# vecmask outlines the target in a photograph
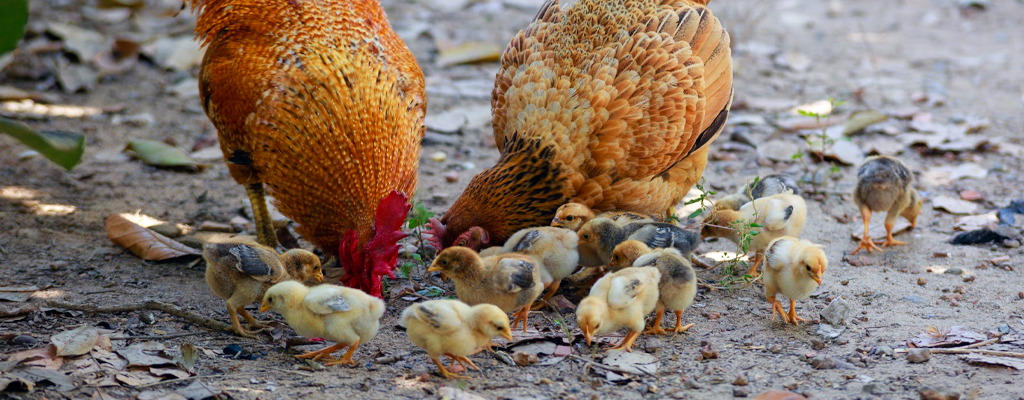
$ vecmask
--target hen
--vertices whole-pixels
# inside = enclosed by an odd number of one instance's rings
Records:
[[[492,96],[494,138],[501,155],[496,165],[478,174],[442,218],[431,222],[434,244],[438,249],[454,244],[475,226],[487,231],[492,245],[500,245],[519,229],[549,224],[560,205],[573,201],[598,211],[619,210],[663,214],[672,209],[701,177],[707,161],[708,147],[724,128],[732,100],[732,67],[729,34],[706,7],[707,0],[578,0],[563,9],[557,0],[549,0],[541,7],[534,22],[511,40],[503,55]]]
[[[265,0],[195,0],[192,6],[198,13],[195,34],[207,48],[199,76],[199,89],[204,109],[217,130],[230,175],[246,188],[254,213],[259,243],[276,248],[277,242],[265,200],[266,188],[281,213],[299,223],[298,232],[329,255],[336,256],[345,270],[344,283],[380,297],[380,276],[393,270],[401,226],[408,208],[404,193],[415,191],[421,140],[424,134],[425,96],[423,74],[407,47],[392,29],[378,0],[271,1]]]

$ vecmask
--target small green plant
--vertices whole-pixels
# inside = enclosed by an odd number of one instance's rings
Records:
[[[737,245],[737,257],[727,261],[724,267],[722,280],[720,280],[723,288],[730,288],[737,279],[736,275],[738,271],[745,271],[744,268],[748,265],[742,259],[749,251],[752,240],[760,233],[759,229],[764,227],[757,222],[741,221],[734,221],[728,227],[720,226],[717,227],[736,231],[739,237]],[[746,184],[745,189],[749,198],[753,198],[752,189],[761,181],[759,176],[752,181]],[[757,221],[759,212],[753,202],[751,204],[754,209],[753,221]],[[752,276],[744,274],[740,279],[746,282],[753,280]],[[707,197],[708,193],[704,192],[700,198],[692,200],[694,203],[700,199]],[[699,185],[697,189],[704,190]],[[713,195],[714,191],[709,193]]]
[[[704,187],[705,179],[703,176],[700,181],[695,186],[701,193],[698,197],[685,202],[685,205],[689,205],[699,203],[700,207],[689,215],[688,218],[693,219],[703,214],[705,210],[711,208],[713,204],[710,198],[718,193],[712,190],[706,190]],[[678,222],[678,217],[673,215],[668,222]]]
[[[825,161],[824,154],[835,145],[835,138],[830,137],[828,132],[831,116],[836,109],[847,102],[839,101],[830,97],[829,99],[830,107],[828,113],[822,113],[805,110],[796,110],[800,115],[815,118],[817,124],[821,132],[810,135],[806,138],[807,146],[807,150],[817,152],[820,154],[817,161],[820,163]],[[809,181],[802,179],[803,183],[811,185],[811,194],[818,194],[822,192],[822,188],[819,187],[819,181],[818,176],[822,169],[822,165],[818,164],[812,169],[805,157],[805,153],[801,151],[792,156],[793,160],[800,161],[803,167],[805,177],[809,177]],[[840,171],[839,167],[834,163],[830,163],[829,174],[834,175]]]

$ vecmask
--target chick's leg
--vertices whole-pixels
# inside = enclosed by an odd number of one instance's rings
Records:
[[[755,252],[755,256],[753,264],[751,268],[746,274],[756,278],[758,277],[757,272],[758,267],[763,260],[763,252],[759,251]]]
[[[230,301],[226,302],[228,311],[232,326],[230,330],[239,335],[240,336],[251,338],[257,338],[257,332],[250,331],[243,328],[242,327],[239,321],[237,311],[236,311],[239,307],[234,306]]]
[[[665,310],[664,306],[659,305],[656,311],[656,315],[655,319],[652,324],[648,329],[644,331],[645,334],[654,335],[658,335],[668,333],[661,327],[661,323]]]
[[[869,231],[869,227],[871,216],[871,210],[865,205],[863,205],[859,208],[864,222],[864,231],[863,236],[858,246],[850,255],[856,254],[859,250],[864,249],[869,253],[873,253],[873,250],[878,250],[880,253],[884,251],[874,243],[870,238]]]
[[[519,321],[522,321],[522,331],[525,333],[527,330],[527,321],[531,306],[527,305],[520,310],[513,314],[515,318],[511,324],[511,329],[515,329]]]
[[[885,226],[887,233],[886,240],[882,243],[882,247],[894,246],[901,245],[907,245],[906,242],[899,241],[894,239],[892,232],[896,221],[898,217],[898,213],[890,211],[887,215],[885,222]]]
[[[801,318],[796,315],[795,308],[795,301],[791,299],[790,302],[789,319],[788,323],[789,322],[797,326],[799,321],[805,321],[807,320]],[[781,309],[781,304],[780,307]]]
[[[331,357],[331,353],[344,348],[348,345],[341,343],[337,343],[337,344],[318,350],[313,351],[296,356],[296,358],[304,359],[305,358],[311,358],[315,361],[322,359],[333,360],[333,357]]]
[[[458,362],[461,366],[467,370],[472,369],[477,371],[481,371],[471,360],[464,356],[457,356],[450,353],[443,354],[447,356],[454,362]]]
[[[675,310],[674,312],[677,318],[675,326],[672,330],[676,333],[686,332],[690,328],[695,324],[691,323],[685,326],[682,325],[681,318],[683,311],[679,310]]]
[[[468,377],[452,373],[448,371],[437,357],[431,356],[432,360],[438,368],[440,373],[445,379],[449,379],[453,378],[458,379],[468,379]]]
[[[348,346],[348,350],[342,358],[338,360],[329,362],[324,364],[326,366],[331,366],[340,364],[343,365],[356,365],[355,361],[352,360],[352,356],[354,352],[359,346],[360,342],[357,339],[355,342]]]
[[[279,245],[266,202],[265,195],[265,191],[262,183],[253,183],[244,185],[252,207],[255,223],[258,242],[263,245],[276,249]]]
[[[621,343],[618,346],[611,348],[617,350],[623,350],[627,352],[631,352],[631,348],[635,341],[639,336],[641,332],[630,329]]]
[[[536,311],[540,310],[548,306],[548,301],[554,296],[555,292],[559,289],[561,281],[551,282],[546,288],[546,291],[542,301],[534,303],[531,310]]]
[[[781,315],[784,322],[790,322],[788,315],[779,301],[772,295],[767,298],[771,305],[772,311],[772,320],[775,320],[776,315]]]
[[[246,320],[247,324],[250,328],[255,328],[264,329],[268,327],[268,326],[260,323],[250,314],[245,310],[244,306],[238,309],[238,313]]]

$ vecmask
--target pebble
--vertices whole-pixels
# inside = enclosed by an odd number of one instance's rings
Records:
[[[955,268],[952,268],[948,269],[943,273],[947,274],[954,275],[962,275],[964,271],[960,268],[953,267]]]
[[[826,344],[824,342],[817,340],[812,340],[811,344],[811,348],[814,350],[818,351],[822,350],[826,348]]]
[[[810,364],[816,369],[823,370],[836,368],[836,362],[834,358],[830,356],[826,355],[818,355],[810,360]]]
[[[936,388],[927,386],[923,386],[918,391],[921,400],[958,400],[962,397],[960,393],[940,388]]]
[[[52,271],[57,271],[62,269],[68,266],[70,264],[66,261],[52,261],[49,266]]]
[[[1009,334],[1010,330],[1010,327],[1006,324],[999,324],[996,328],[999,332],[1005,335],[1005,334]]]
[[[927,282],[924,277],[919,277],[917,281],[917,284],[920,286],[924,286],[928,283]]]
[[[914,349],[909,349],[906,358],[910,363],[920,363],[927,362],[930,358],[930,351],[927,349],[916,348]]]
[[[878,346],[873,350],[873,354],[880,356],[888,356],[892,357],[894,355],[894,351],[892,347],[888,346]]]
[[[445,180],[450,183],[454,183],[458,181],[459,179],[459,175],[457,171],[450,171],[444,174],[444,176]]]
[[[862,387],[862,391],[874,395],[880,395],[885,394],[890,392],[889,387],[883,383],[874,382],[866,384]]]
[[[1021,242],[1017,240],[1013,239],[1007,239],[1003,240],[1002,245],[1007,248],[1017,248],[1021,246]]]
[[[926,300],[922,297],[917,295],[913,295],[909,296],[905,296],[903,299],[912,303],[919,304],[926,302],[924,301]]]
[[[835,327],[839,327],[846,324],[846,319],[851,308],[848,302],[841,297],[837,297],[828,304],[829,305],[818,314],[821,318],[822,322],[826,323]]]
[[[751,392],[750,388],[746,387],[737,387],[733,388],[733,396],[736,397],[740,398],[744,398],[749,396]]]
[[[14,345],[35,346],[38,341],[31,336],[25,335],[18,335],[11,340],[11,343]]]
[[[439,152],[432,153],[429,157],[430,160],[436,162],[443,162],[447,160],[447,154],[439,151]]]
[[[750,383],[745,375],[738,375],[732,383],[733,385],[738,386],[746,386]]]
[[[773,344],[773,345],[769,347],[769,351],[774,354],[778,354],[783,353],[784,349],[781,345],[777,344]],[[1024,292],[1021,293],[1024,294]],[[1021,297],[1024,298],[1024,296]]]
[[[1023,300],[1024,300],[1024,291],[1018,293],[1018,299]]]

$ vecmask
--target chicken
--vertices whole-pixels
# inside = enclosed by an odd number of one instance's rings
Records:
[[[195,34],[206,50],[199,74],[199,91],[204,109],[217,131],[227,167],[234,180],[245,187],[252,206],[259,242],[269,247],[278,246],[264,195],[270,192],[279,211],[299,224],[297,231],[344,267],[343,283],[380,297],[381,278],[395,268],[400,230],[409,208],[405,195],[415,192],[426,105],[423,73],[405,44],[392,29],[378,0],[273,1],[263,0],[196,0],[191,7],[198,13]]]
[[[802,197],[792,194],[784,193],[758,199],[746,204],[737,211],[726,209],[716,209],[705,222],[701,232],[702,238],[713,237],[720,237],[728,239],[739,245],[742,239],[741,230],[750,228],[752,232],[758,232],[749,242],[748,251],[754,251],[756,255],[751,268],[746,274],[756,277],[757,268],[762,261],[764,251],[772,240],[784,236],[797,237],[803,230],[807,216],[806,204]],[[756,224],[760,226],[751,228],[749,224]]]
[[[606,218],[596,218],[583,225],[578,233],[579,239],[579,249],[582,264],[589,267],[605,265],[611,262],[615,246],[627,240],[637,240],[645,243],[648,247],[655,248],[676,247],[685,257],[690,257],[700,241],[700,237],[697,233],[685,230],[675,225],[667,223],[649,223],[641,222],[631,223],[625,226],[621,226]],[[596,254],[596,260],[592,260],[588,257],[584,257],[585,254]]]
[[[473,226],[486,230],[493,244],[501,244],[520,229],[549,224],[559,206],[572,201],[598,211],[630,211],[663,215],[673,209],[701,176],[707,162],[709,145],[723,130],[733,98],[732,66],[729,34],[706,7],[707,0],[578,0],[560,7],[558,0],[547,0],[528,27],[514,36],[503,54],[491,98],[494,138],[501,155],[496,164],[475,176],[443,217],[430,222],[435,247],[451,246]]]
[[[773,174],[755,180],[742,187],[737,193],[726,196],[714,203],[715,209],[723,209],[738,210],[745,204],[753,200],[778,194],[788,193],[798,195],[800,194],[800,189],[796,181],[790,176],[786,174]]]
[[[780,237],[770,243],[765,254],[765,265],[763,279],[766,298],[771,305],[774,319],[776,313],[781,314],[784,321],[796,324],[803,319],[796,316],[795,307],[795,301],[808,298],[822,282],[822,277],[828,265],[828,261],[824,252],[814,244],[806,240],[802,240],[792,237]],[[787,315],[775,297],[779,292],[790,299],[790,311]]]
[[[367,342],[375,336],[379,329],[379,320],[387,309],[383,300],[369,295],[360,290],[328,284],[323,284],[310,288],[292,280],[273,285],[265,294],[261,306],[261,312],[272,310],[282,315],[295,332],[305,337],[321,337],[337,343],[323,349],[296,356],[298,358],[327,359],[327,366],[342,364],[356,365],[351,357],[360,344]],[[334,360],[331,353],[348,347],[347,351],[341,359]]]
[[[863,248],[870,253],[874,250],[883,251],[869,237],[869,224],[873,211],[887,211],[885,222],[887,237],[882,246],[906,245],[908,243],[895,240],[892,233],[897,217],[902,216],[911,223],[911,228],[916,227],[916,221],[922,207],[923,200],[918,191],[912,186],[914,178],[909,168],[901,161],[893,157],[881,156],[868,157],[858,170],[858,179],[853,198],[861,213],[864,223],[864,235],[858,246],[851,254],[855,254]]]
[[[562,280],[572,274],[575,270],[579,261],[577,234],[571,230],[553,227],[536,227],[522,230],[513,235],[505,244],[503,248],[503,253],[516,253],[526,255],[533,258],[538,268],[543,286],[546,290],[542,302],[534,305],[532,309],[537,310],[543,308],[559,288]]]
[[[614,247],[611,260],[608,264],[609,270],[616,271],[633,266],[633,264],[639,257],[652,251],[645,243],[638,240],[627,240]]]
[[[507,315],[499,308],[490,304],[479,304],[472,307],[462,302],[454,300],[433,300],[411,305],[402,312],[401,319],[410,340],[416,345],[424,349],[438,368],[441,375],[446,378],[467,378],[449,372],[438,358],[443,355],[450,357],[453,363],[458,361],[465,368],[479,369],[467,357],[479,348],[489,346],[493,337],[500,336],[510,341],[512,337]]]
[[[656,268],[646,267],[639,268],[631,267],[604,276],[595,283],[588,296],[581,301],[576,311],[578,327],[583,331],[588,347],[591,343],[594,335],[602,335],[616,331],[624,327],[629,329],[623,341],[613,348],[630,352],[633,344],[643,330],[645,317],[654,310],[659,298],[658,286],[662,275]]]
[[[215,295],[225,300],[232,326],[232,331],[241,336],[255,338],[257,333],[242,328],[238,319],[239,314],[244,318],[250,328],[264,328],[245,310],[245,306],[259,300],[261,295],[268,287],[279,282],[291,279],[304,282],[310,279],[323,280],[320,259],[313,253],[300,249],[294,249],[280,255],[271,248],[252,242],[239,240],[220,243],[208,243],[203,246],[203,257],[207,264],[205,275],[206,282]]]
[[[540,269],[533,258],[525,255],[508,253],[482,258],[470,248],[457,246],[448,248],[439,253],[428,269],[429,272],[440,272],[455,282],[455,292],[460,300],[470,305],[485,304],[492,304],[507,312],[515,312],[515,320],[511,323],[514,328],[521,319],[524,333],[527,328],[527,319],[531,304],[539,297],[544,288],[541,281]]]
[[[661,321],[667,308],[673,310],[676,317],[676,323],[672,331],[678,333],[688,330],[693,324],[684,327],[681,321],[682,313],[693,303],[697,289],[697,278],[690,262],[677,249],[670,248],[654,250],[637,258],[633,264],[634,267],[654,267],[660,272],[661,276],[658,287],[659,297],[656,307],[656,316],[651,326],[645,333],[650,334],[663,334],[667,333],[661,326]]]
[[[556,211],[554,219],[551,222],[551,226],[565,228],[573,231],[577,233],[582,225],[597,217],[602,217],[611,219],[619,225],[625,225],[632,222],[663,222],[661,218],[648,214],[624,211],[611,211],[602,213],[597,216],[588,206],[578,203],[568,203],[559,207]]]

